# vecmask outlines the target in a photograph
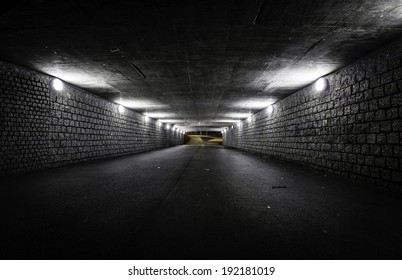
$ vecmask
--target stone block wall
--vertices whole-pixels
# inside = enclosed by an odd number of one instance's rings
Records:
[[[366,182],[373,183],[401,193],[402,177],[402,68],[401,62],[402,43],[399,41],[376,52],[326,77],[330,88],[320,93],[311,85],[278,102],[271,107],[263,110],[227,130],[224,134],[224,145],[235,147],[243,150],[265,154],[309,165]]]
[[[83,90],[64,83],[64,89],[56,92],[51,85],[53,78],[6,63],[0,61],[0,123],[1,127],[0,146],[0,175],[30,171],[64,165],[77,162],[153,150],[183,143],[183,135],[158,123],[154,120],[129,109],[125,109],[124,113],[119,113],[117,104],[108,101]]]

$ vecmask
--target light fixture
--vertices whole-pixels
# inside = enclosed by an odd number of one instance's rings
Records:
[[[166,124],[166,129],[170,129],[170,125],[168,124]]]
[[[272,113],[274,109],[273,105],[271,105],[267,107],[267,111],[269,115],[270,114]]]
[[[119,113],[122,114],[124,113],[125,109],[125,107],[121,105],[119,105],[118,108]]]
[[[149,120],[149,118],[146,114],[144,117],[145,122],[148,122]]]
[[[328,86],[328,82],[327,79],[323,78],[319,78],[316,82],[315,85],[315,89],[320,92],[326,90]]]
[[[56,78],[52,80],[52,86],[55,90],[60,91],[63,89],[63,82],[59,79]]]
[[[247,119],[249,123],[250,123],[252,119],[250,115]]]

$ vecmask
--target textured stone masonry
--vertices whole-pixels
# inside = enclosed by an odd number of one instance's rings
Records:
[[[81,89],[76,88],[65,83],[63,91],[57,92],[51,86],[52,77],[24,69],[4,62],[0,62],[0,118],[1,122],[0,151],[0,175],[30,171],[64,165],[77,162],[146,151],[183,143],[183,135],[176,131],[169,130],[164,126],[158,125],[155,120],[148,118],[134,111],[127,109],[121,115],[118,111],[118,105],[105,100]]]
[[[272,113],[265,109],[252,116],[251,121],[245,120],[224,132],[224,145],[235,147],[247,151],[265,154],[285,159],[299,162],[366,182],[373,183],[398,192],[402,192],[402,72],[401,60],[402,52],[402,43],[399,41],[368,56],[326,77],[329,82],[329,88],[323,92],[316,92],[313,84],[274,104]]]

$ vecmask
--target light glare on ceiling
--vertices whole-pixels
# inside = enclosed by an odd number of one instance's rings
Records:
[[[141,99],[135,99],[135,100],[124,98],[126,99],[120,98],[117,100],[115,100],[115,102],[124,106],[128,108],[136,110],[147,109],[166,109],[170,108],[170,105],[156,103],[150,100]],[[161,117],[158,115],[149,113],[147,114],[151,117]]]
[[[276,100],[270,98],[268,99],[261,99],[249,100],[241,107],[245,107],[244,106],[251,109],[256,109],[256,110],[265,108],[266,107],[274,103],[275,101]]]
[[[235,119],[233,120],[239,119],[243,119],[248,117],[249,115],[250,117],[250,112],[246,112],[248,113],[230,113],[226,114],[226,117],[229,119]]]

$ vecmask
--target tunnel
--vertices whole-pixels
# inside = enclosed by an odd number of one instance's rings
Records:
[[[28,0],[8,2],[0,10],[0,114],[1,118],[0,159],[0,241],[0,260],[42,260],[203,259],[354,260],[402,260],[402,61],[402,3],[398,0],[332,0],[178,1],[78,0],[67,1]]]

